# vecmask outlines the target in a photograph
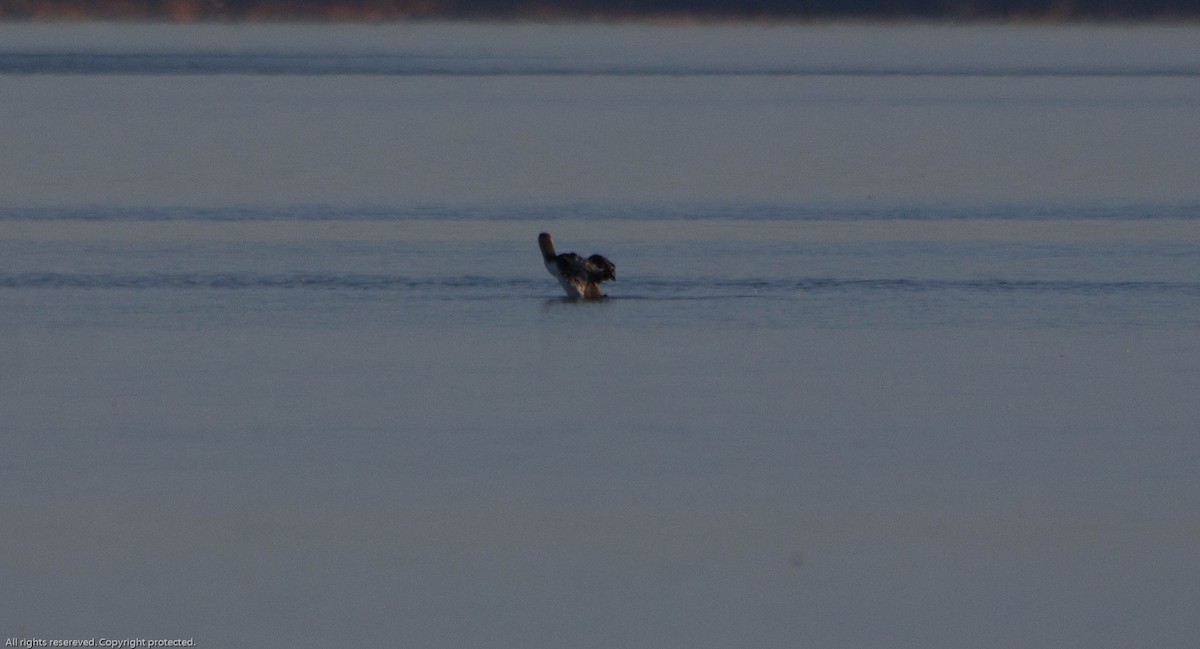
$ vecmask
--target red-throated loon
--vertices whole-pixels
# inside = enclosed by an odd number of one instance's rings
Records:
[[[569,298],[595,299],[604,297],[600,291],[600,283],[607,280],[615,280],[615,265],[605,257],[597,254],[584,258],[574,253],[556,254],[551,236],[547,233],[542,233],[537,237],[547,271],[559,281]]]

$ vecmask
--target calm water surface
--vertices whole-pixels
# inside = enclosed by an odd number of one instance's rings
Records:
[[[415,25],[382,27],[25,25],[0,26],[0,508],[0,634],[16,638],[195,638],[197,646],[325,647],[337,643],[442,646],[1184,647],[1199,636],[1200,440],[1200,184],[1200,53],[1196,28],[720,27]],[[609,255],[619,268],[604,302],[569,303],[542,268],[534,239],[549,230],[564,250]]]

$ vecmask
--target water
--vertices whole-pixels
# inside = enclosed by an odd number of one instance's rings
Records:
[[[1200,325],[1200,59],[1195,28],[498,26],[429,24],[385,27],[18,25],[0,27],[0,515],[0,632],[11,638],[195,638],[197,646],[658,646],[1003,647],[1189,646],[1197,636]],[[619,277],[600,303],[568,303],[541,267],[534,238],[545,229],[566,249],[612,257]]]

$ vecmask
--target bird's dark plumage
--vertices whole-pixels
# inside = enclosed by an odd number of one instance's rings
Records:
[[[574,253],[556,254],[551,236],[547,233],[541,233],[538,238],[545,265],[549,273],[558,279],[568,297],[575,298],[593,299],[602,297],[599,284],[604,281],[615,280],[615,265],[602,255],[594,254],[586,258]]]

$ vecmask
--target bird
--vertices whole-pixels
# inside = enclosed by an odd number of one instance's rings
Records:
[[[572,252],[561,254],[556,254],[552,238],[550,234],[544,232],[539,234],[538,240],[545,266],[549,273],[557,279],[570,299],[597,299],[605,297],[600,291],[600,283],[607,280],[615,280],[615,265],[602,255],[594,254],[586,258]]]

